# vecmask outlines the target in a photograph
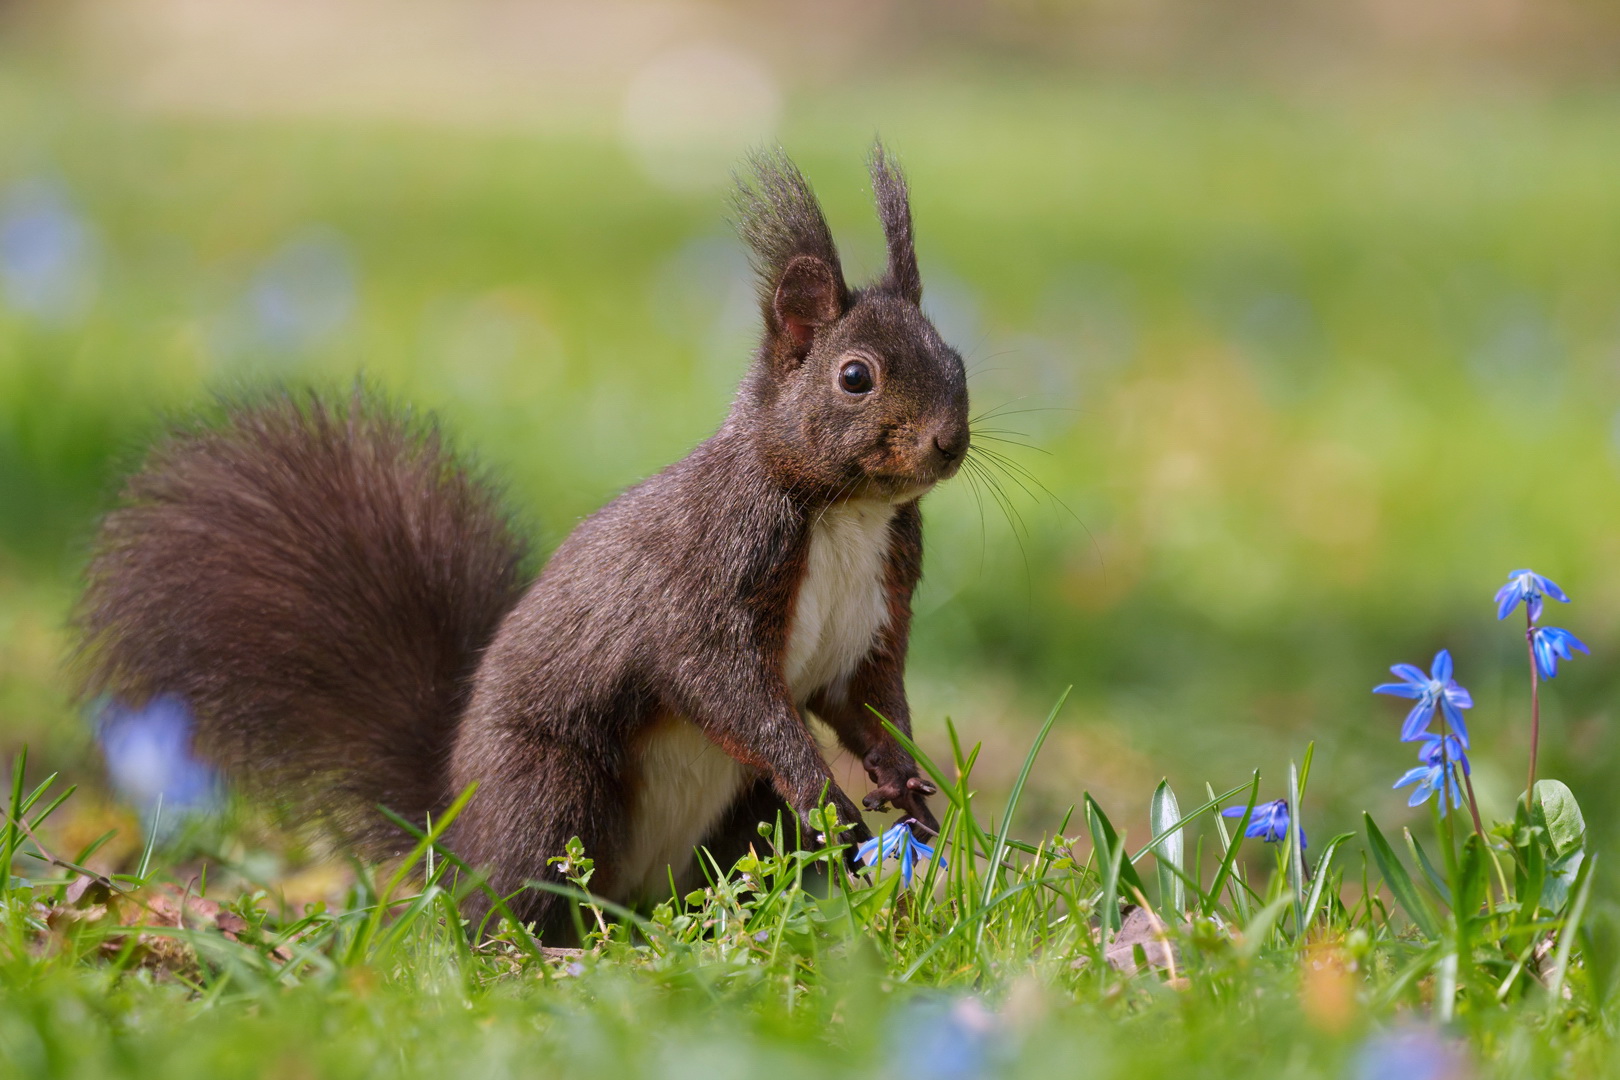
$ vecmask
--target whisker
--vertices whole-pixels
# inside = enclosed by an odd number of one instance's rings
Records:
[[[970,448],[970,453],[975,452],[981,455],[983,463],[1000,471],[1027,496],[1038,502],[1036,495],[1023,481],[1028,477],[1036,486],[1040,486],[1038,481],[1034,480],[1027,471],[1020,466],[1006,461],[989,449],[981,448]]]
[[[974,439],[985,439],[1037,452],[1047,456],[1053,456],[1051,452],[1034,444],[978,431],[974,431],[970,433]]]
[[[1007,496],[993,476],[982,463],[975,461],[970,458],[964,458],[964,468],[969,468],[978,475],[1001,510],[1017,543],[1025,573],[1026,589],[1032,604],[1033,598],[1033,578],[1029,563],[1028,551],[1024,544],[1022,532],[1027,532],[1027,527]]]
[[[1086,534],[1100,565],[1106,567],[1106,560],[1094,533],[1079,515],[1028,469],[1005,454],[986,447],[969,445],[968,460],[976,453],[984,459],[977,463],[981,469],[991,465],[1001,470],[1031,498],[1036,498],[1020,480],[1020,476],[1036,487],[1056,506],[1062,509]]]
[[[983,503],[978,478],[970,471],[965,471],[961,474],[967,480],[977,508],[980,522],[981,542],[980,563],[979,572],[982,577],[985,557],[987,553],[987,529]]]
[[[1020,537],[1020,545],[1022,536],[1030,534],[1026,523],[997,479],[984,463],[970,459],[964,459],[965,465],[971,462],[985,482],[989,491],[1001,507],[1016,536]]]

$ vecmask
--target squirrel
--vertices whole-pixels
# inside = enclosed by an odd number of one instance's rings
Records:
[[[135,701],[178,694],[196,715],[198,751],[246,790],[267,794],[377,858],[401,854],[413,841],[376,811],[379,805],[420,823],[474,783],[478,790],[446,832],[449,847],[542,933],[569,934],[567,900],[525,883],[563,881],[552,861],[577,836],[595,863],[592,891],[621,904],[647,903],[698,881],[697,848],[721,860],[745,854],[759,824],[786,810],[811,837],[810,811],[829,802],[854,843],[871,837],[853,800],[837,785],[806,720],[816,716],[863,765],[872,785],[863,806],[901,810],[923,835],[939,828],[926,800],[935,790],[875,713],[910,735],[904,676],[913,595],[923,563],[919,498],[960,468],[971,443],[964,363],[922,311],[907,181],[879,142],[868,163],[888,255],[885,272],[864,288],[848,287],[824,213],[802,173],[781,150],[755,154],[733,200],[758,281],[764,333],[726,420],[691,453],[584,518],[529,582],[527,549],[490,478],[457,457],[432,421],[392,407],[361,387],[346,399],[282,390],[225,402],[220,416],[177,424],[152,449],[99,527],[77,613],[85,694]]]

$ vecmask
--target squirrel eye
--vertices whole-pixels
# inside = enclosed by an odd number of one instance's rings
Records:
[[[839,374],[839,382],[842,389],[851,394],[866,394],[874,388],[870,369],[865,362],[854,360],[843,365]]]

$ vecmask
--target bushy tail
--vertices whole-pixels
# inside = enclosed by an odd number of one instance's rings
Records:
[[[323,818],[346,838],[379,855],[398,849],[403,834],[374,811],[379,803],[417,822],[448,800],[444,780],[450,744],[479,655],[521,593],[525,552],[490,485],[458,463],[431,422],[404,416],[357,392],[344,404],[291,394],[226,405],[222,419],[175,430],[153,450],[101,527],[78,617],[86,692],[137,702],[164,693],[180,695],[196,714],[199,750],[243,787],[280,800],[302,818]]]

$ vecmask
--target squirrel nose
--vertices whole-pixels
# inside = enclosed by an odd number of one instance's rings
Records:
[[[953,462],[966,452],[970,440],[966,428],[934,435],[933,441],[934,447],[947,463]]]

